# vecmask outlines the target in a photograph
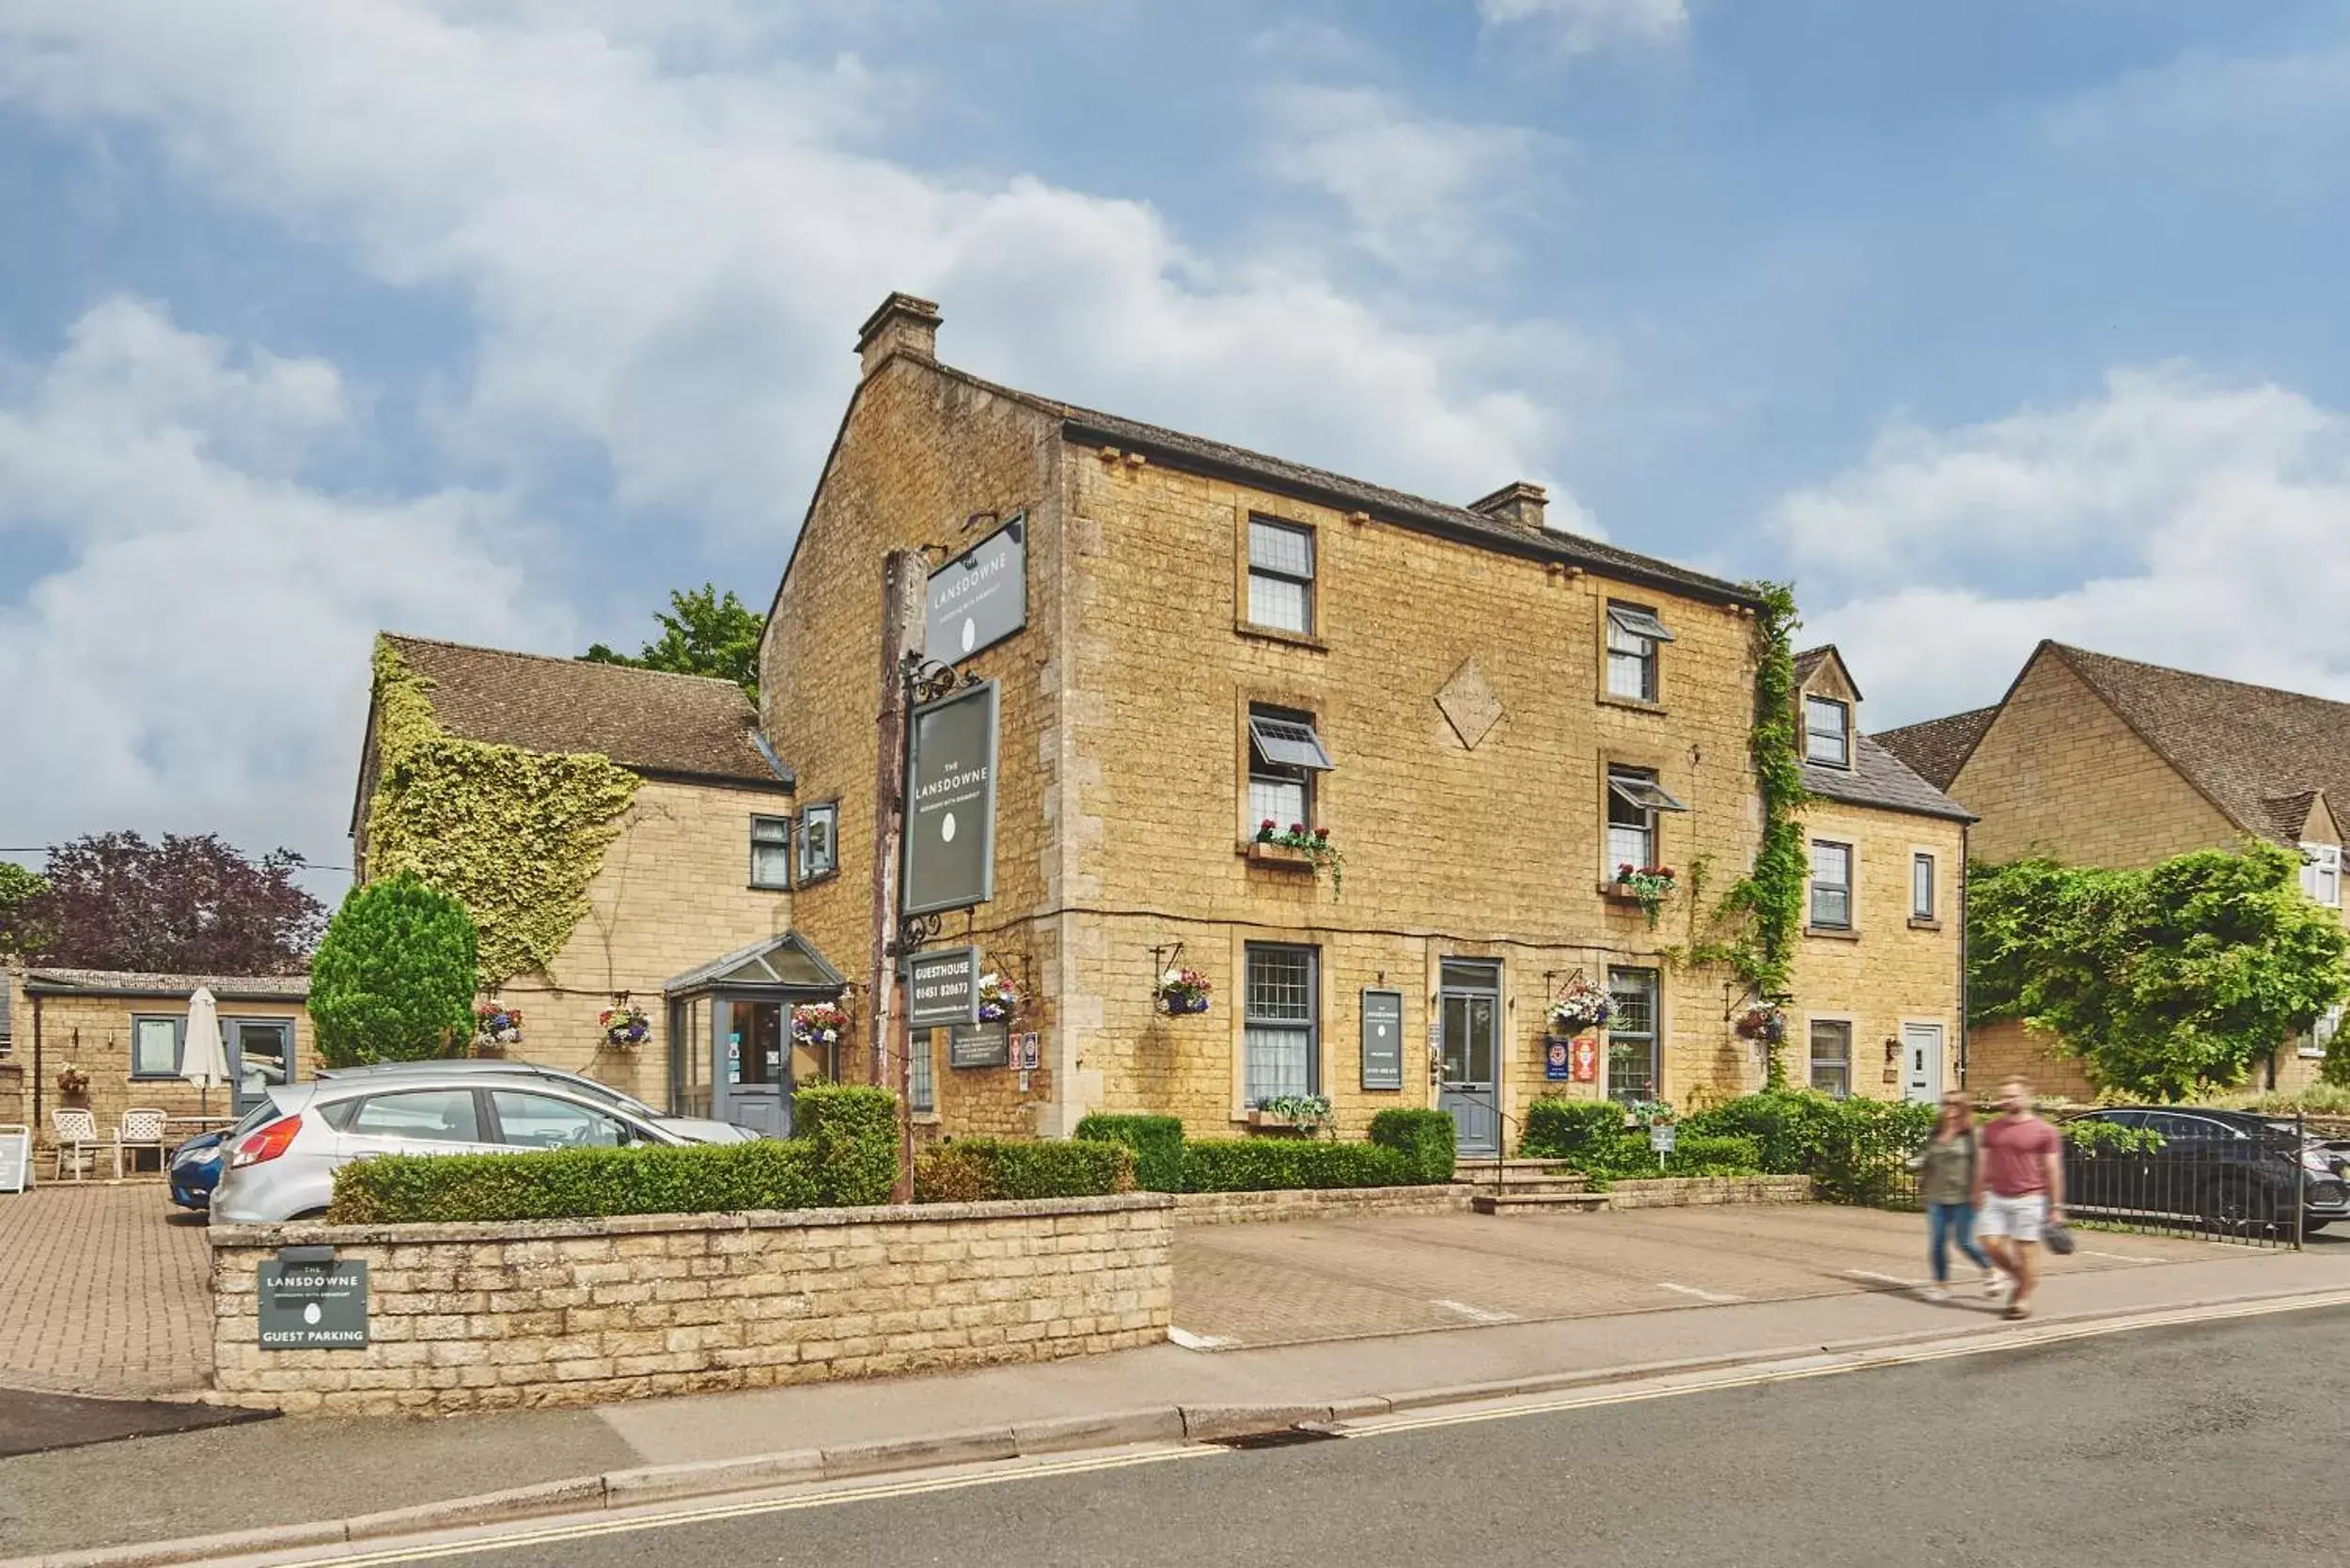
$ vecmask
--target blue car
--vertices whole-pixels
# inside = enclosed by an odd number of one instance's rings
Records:
[[[227,1149],[237,1137],[258,1127],[270,1115],[273,1107],[265,1099],[233,1127],[193,1137],[174,1148],[165,1164],[171,1201],[178,1206],[199,1213],[209,1213],[212,1192],[219,1180]]]

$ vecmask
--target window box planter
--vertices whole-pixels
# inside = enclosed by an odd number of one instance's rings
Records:
[[[1293,1132],[1310,1136],[1328,1123],[1333,1113],[1328,1099],[1318,1096],[1288,1096],[1248,1108],[1247,1121],[1252,1130]]]
[[[1271,819],[1262,824],[1253,839],[1244,841],[1239,849],[1254,863],[1304,868],[1318,876],[1324,866],[1330,869],[1334,899],[1342,896],[1343,853],[1330,840],[1327,828],[1309,829],[1296,823],[1278,831]]]
[[[1240,853],[1252,862],[1311,871],[1315,869],[1313,861],[1306,851],[1273,842],[1250,840],[1241,843]]]

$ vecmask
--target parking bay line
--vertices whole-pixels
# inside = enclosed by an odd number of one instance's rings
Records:
[[[1658,1288],[1692,1296],[1710,1303],[1728,1304],[1742,1302],[1747,1298],[1738,1294],[1716,1292],[1669,1281],[1659,1281]]]
[[[1237,1346],[1241,1341],[1234,1338],[1198,1334],[1171,1325],[1167,1331],[1169,1341],[1183,1349],[1201,1352],[1227,1350]]]
[[[1516,1314],[1502,1310],[1480,1307],[1451,1299],[1436,1299],[1432,1304],[1480,1324],[1495,1325],[1521,1322]]]

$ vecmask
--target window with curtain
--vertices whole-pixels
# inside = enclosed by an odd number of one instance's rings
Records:
[[[1606,691],[1610,696],[1650,702],[1659,700],[1660,687],[1658,673],[1660,646],[1674,639],[1652,609],[1611,602],[1606,608]]]
[[[1293,826],[1314,828],[1314,779],[1320,772],[1332,770],[1333,763],[1309,713],[1254,705],[1249,709],[1248,824],[1252,830],[1270,821],[1279,832]]]
[[[1273,1098],[1319,1092],[1318,999],[1318,949],[1285,945],[1250,945],[1246,950],[1244,1033],[1245,1045],[1244,1091],[1246,1103],[1252,1106]]]
[[[132,1028],[132,1074],[136,1077],[176,1077],[180,1074],[184,1018],[176,1016],[138,1016],[133,1018]]]
[[[1812,1088],[1839,1099],[1849,1097],[1851,1090],[1852,1044],[1853,1026],[1847,1021],[1815,1020],[1810,1024],[1810,1083]]]
[[[750,820],[750,886],[763,889],[781,889],[789,886],[791,868],[790,840],[791,829],[790,818],[754,815]]]

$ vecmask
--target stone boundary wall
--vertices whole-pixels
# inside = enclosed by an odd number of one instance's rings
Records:
[[[1620,1210],[1649,1208],[1809,1202],[1812,1198],[1810,1177],[1778,1175],[1752,1177],[1699,1177],[1621,1180],[1611,1183],[1606,1190],[1607,1209]]]
[[[1339,1189],[1295,1189],[1175,1195],[1175,1223],[1186,1227],[1289,1220],[1340,1218],[1377,1215],[1429,1215],[1468,1212],[1473,1189],[1454,1183],[1390,1187]]]
[[[212,1227],[214,1400],[294,1413],[421,1414],[599,1402],[1056,1358],[1162,1342],[1171,1317],[1171,1201],[1159,1194],[1042,1201],[478,1224]],[[257,1266],[290,1245],[325,1245],[369,1264],[369,1345],[349,1350],[263,1350],[258,1342]]]

